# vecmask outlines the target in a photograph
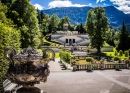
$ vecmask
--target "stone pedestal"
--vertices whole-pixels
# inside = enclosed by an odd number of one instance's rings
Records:
[[[23,87],[19,89],[15,92],[18,93],[44,93],[42,92],[41,91],[39,88],[36,87]]]

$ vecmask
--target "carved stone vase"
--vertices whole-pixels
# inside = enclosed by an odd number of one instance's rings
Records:
[[[20,52],[22,53],[16,54],[16,52],[14,48],[6,48],[4,54],[6,58],[10,61],[9,68],[6,74],[6,78],[10,80],[10,81],[19,85],[20,86],[24,86],[16,91],[18,92],[16,93],[40,93],[40,89],[33,86],[36,84],[39,84],[41,82],[46,82],[47,80],[48,75],[49,77],[50,72],[48,63],[43,63],[42,60],[46,58],[47,60],[47,53],[46,55],[47,50],[50,50],[52,53],[54,58],[54,54],[53,50],[49,49],[44,50],[43,52],[43,56],[42,56],[33,48],[25,48]]]

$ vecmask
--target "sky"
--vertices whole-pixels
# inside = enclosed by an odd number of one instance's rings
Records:
[[[39,10],[50,9],[48,8],[63,7],[81,7],[88,6],[92,7],[101,6],[105,7],[106,6],[114,6],[118,9],[122,11],[126,14],[130,14],[130,0],[31,0],[30,3],[34,5],[36,9],[38,8]]]

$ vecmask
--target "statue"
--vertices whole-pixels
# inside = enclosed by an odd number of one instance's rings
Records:
[[[26,89],[30,87],[30,88],[34,88],[35,83],[36,84],[38,84],[41,82],[39,81],[44,82],[48,81],[47,80],[48,75],[49,77],[50,72],[48,63],[41,63],[42,59],[44,59],[48,57],[46,53],[46,49],[43,51],[43,56],[42,56],[39,54],[38,53],[34,48],[24,48],[21,52],[20,54],[16,54],[16,52],[14,48],[6,48],[4,54],[6,59],[8,59],[10,61],[9,68],[6,74],[6,78],[10,80],[11,82],[16,83],[19,85],[22,85],[24,89]],[[54,50],[49,49],[47,49],[47,50],[51,50],[52,53],[53,51]],[[25,93],[24,92],[19,92],[21,91],[17,92],[18,93]],[[54,53],[51,54],[53,54],[53,58],[54,57]],[[32,93],[30,92],[25,92],[28,93]],[[41,92],[37,92],[35,93],[39,93]]]

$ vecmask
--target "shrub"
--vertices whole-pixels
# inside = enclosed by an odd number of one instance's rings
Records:
[[[91,57],[86,57],[86,61],[89,62],[93,62],[93,58]]]
[[[124,53],[125,55],[125,57],[129,57],[129,51],[126,50]]]
[[[47,42],[45,42],[44,41],[43,46],[50,46],[51,44]]]
[[[98,62],[103,63],[104,62],[104,58],[103,58]]]
[[[115,56],[114,59],[114,61],[119,61],[121,59],[119,57]]]
[[[44,38],[48,41],[51,41],[51,35],[49,35]]]
[[[61,59],[68,63],[70,63],[71,58],[71,54],[69,52],[65,51],[61,50],[63,51],[60,51],[59,56]]]
[[[41,49],[36,49],[39,54],[42,55],[43,55],[43,53]]]
[[[118,56],[118,52],[116,50],[114,54],[116,56]]]
[[[121,49],[119,52],[119,56],[123,56],[123,51]]]

